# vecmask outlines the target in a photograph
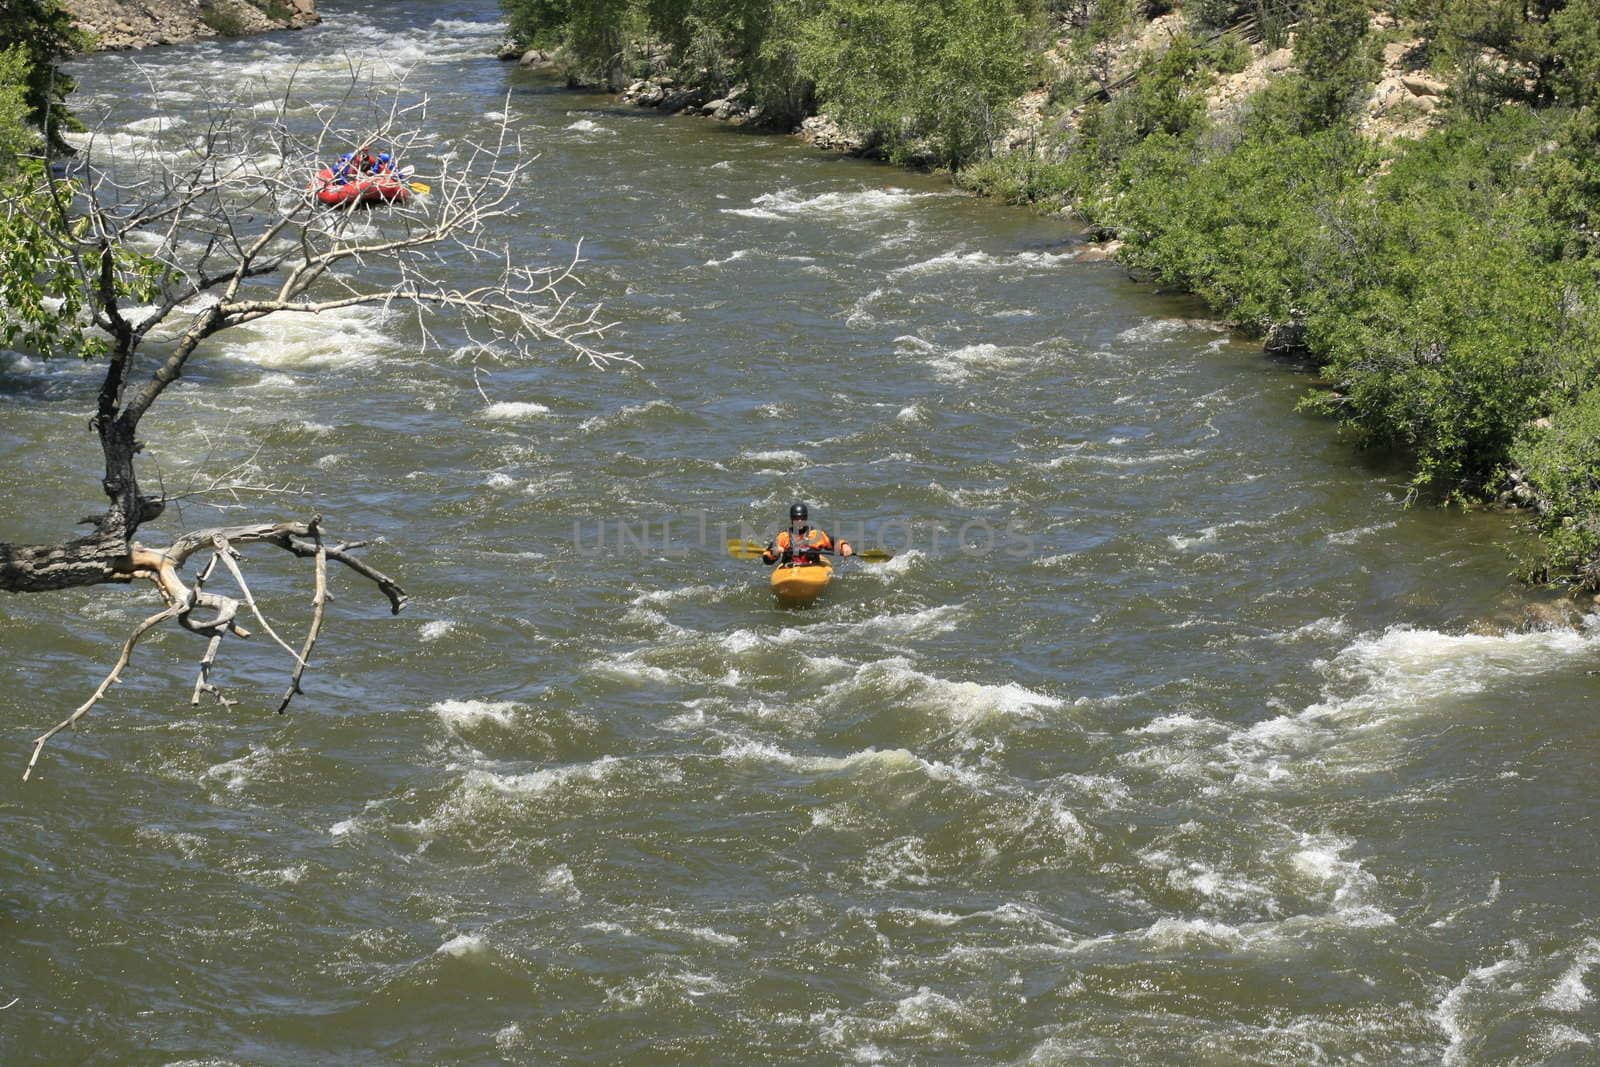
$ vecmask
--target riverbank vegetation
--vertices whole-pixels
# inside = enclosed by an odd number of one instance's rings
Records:
[[[1123,262],[1162,284],[1190,289],[1239,326],[1315,362],[1321,383],[1306,405],[1335,417],[1360,444],[1397,450],[1412,458],[1411,498],[1439,502],[1528,503],[1543,546],[1524,573],[1600,587],[1600,287],[1600,0],[1186,0],[939,0],[504,0],[516,34],[561,47],[575,79],[617,83],[648,75],[725,94],[742,85],[779,127],[817,110],[858,132],[863,143],[891,159],[948,167],[966,188],[1048,210],[1071,210],[1119,245]]]

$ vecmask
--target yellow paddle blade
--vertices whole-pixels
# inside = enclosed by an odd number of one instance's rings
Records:
[[[731,557],[742,559],[753,559],[760,558],[763,554],[764,550],[763,546],[753,541],[737,539],[728,539],[727,544],[727,549]]]
[[[875,563],[891,561],[894,557],[894,553],[881,549],[866,549],[854,553],[854,557],[864,562]]]
[[[426,194],[431,192],[431,185],[426,183],[413,181],[409,183],[410,189],[419,194]]]

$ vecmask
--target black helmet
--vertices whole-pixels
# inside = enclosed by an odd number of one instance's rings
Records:
[[[802,502],[796,502],[790,505],[789,514],[790,522],[799,521],[803,522],[808,520],[808,510],[806,505]]]

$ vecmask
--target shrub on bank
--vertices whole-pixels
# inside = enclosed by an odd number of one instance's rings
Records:
[[[658,59],[670,63],[680,82],[720,93],[737,83],[746,85],[768,121],[796,121],[814,105],[881,143],[891,157],[957,165],[982,156],[1009,119],[1011,106],[1033,76],[1037,56],[1030,46],[1043,14],[1035,0],[733,0],[503,0],[513,37],[525,45],[561,46],[576,79],[617,87],[625,78],[649,73]]]
[[[1545,425],[1528,429],[1513,450],[1512,458],[1542,503],[1534,522],[1540,533],[1540,555],[1525,564],[1525,576],[1540,581],[1573,574],[1585,588],[1600,589],[1600,387],[1585,391],[1575,402],[1556,410]]]

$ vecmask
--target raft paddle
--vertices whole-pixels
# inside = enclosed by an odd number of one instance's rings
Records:
[[[760,559],[764,552],[764,546],[753,541],[730,538],[727,542],[727,549],[731,557],[742,559]],[[841,557],[855,559],[870,563],[888,562],[894,558],[894,554],[886,550],[873,548],[857,551],[850,557]],[[838,555],[834,550],[819,550],[822,555]]]
[[[408,183],[411,190],[419,194],[426,194],[431,192],[431,185],[426,183],[413,181]]]

